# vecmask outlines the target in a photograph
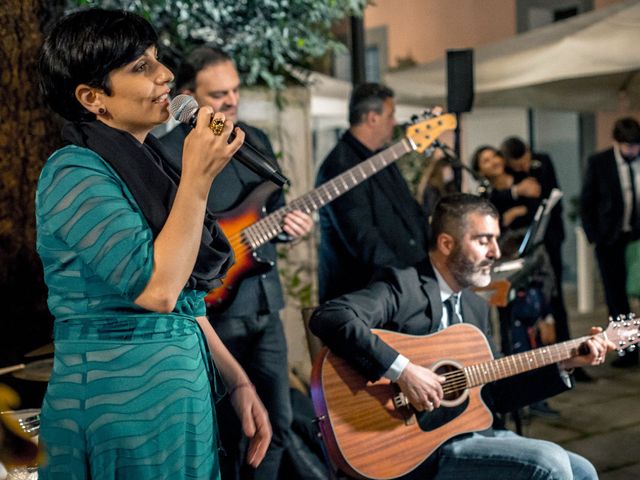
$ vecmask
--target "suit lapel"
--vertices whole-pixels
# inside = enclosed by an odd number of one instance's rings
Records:
[[[461,292],[460,305],[463,322],[467,323],[476,324],[477,327],[477,322],[473,321],[477,318],[476,312],[471,308],[470,303],[468,300],[469,291],[464,290]]]
[[[440,289],[432,266],[429,260],[419,263],[416,267],[420,278],[421,288],[429,300],[429,304],[430,312],[425,312],[432,320],[429,333],[437,332],[440,327],[443,313],[443,306],[440,294]],[[460,306],[463,323],[469,323],[483,329],[483,326],[479,320],[481,317],[481,312],[473,307],[473,303],[472,299],[474,295],[471,291],[465,289],[461,291]]]
[[[429,316],[432,320],[429,333],[437,332],[440,327],[443,313],[443,307],[440,295],[440,291],[433,268],[429,260],[427,260],[417,265],[417,269],[420,277],[421,288],[429,300],[429,304],[430,312],[425,312],[425,315]]]

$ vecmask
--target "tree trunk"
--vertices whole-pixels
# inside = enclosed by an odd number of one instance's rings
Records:
[[[51,332],[51,320],[46,307],[46,290],[42,278],[42,266],[35,250],[35,227],[34,208],[36,184],[43,163],[59,143],[59,123],[44,104],[38,86],[36,65],[45,25],[61,11],[61,1],[33,0],[4,0],[0,14],[0,309],[3,319],[0,325],[0,366],[20,360],[25,351],[47,342]]]

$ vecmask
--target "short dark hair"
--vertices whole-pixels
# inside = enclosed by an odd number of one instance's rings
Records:
[[[640,144],[640,125],[633,117],[626,117],[618,119],[615,123],[612,134],[615,141],[621,143]]]
[[[481,154],[486,150],[490,150],[496,153],[500,153],[497,149],[490,145],[482,145],[477,147],[473,154],[471,158],[471,166],[474,171],[479,172],[479,162]]]
[[[500,149],[504,156],[506,160],[519,159],[523,157],[527,151],[527,146],[521,138],[514,136],[512,136],[505,139],[502,144]]]
[[[107,95],[111,94],[109,75],[112,71],[132,62],[148,48],[157,43],[157,34],[151,25],[142,17],[134,13],[119,10],[87,9],[70,14],[57,21],[45,38],[39,57],[40,87],[45,98],[53,110],[65,118],[74,121],[95,119],[95,115],[87,111],[74,96],[77,85],[84,84],[104,90]]]
[[[437,203],[431,220],[429,241],[431,251],[436,248],[438,236],[443,233],[449,234],[458,240],[462,238],[466,229],[468,228],[468,215],[472,213],[476,213],[490,216],[498,220],[499,216],[498,212],[494,205],[488,200],[479,196],[465,193],[455,193],[442,197]]]
[[[198,73],[207,67],[226,62],[232,62],[232,58],[225,52],[217,47],[203,45],[196,48],[190,52],[180,64],[176,76],[176,90],[178,91],[186,89],[195,90],[195,79]]]
[[[356,86],[352,92],[349,104],[349,122],[352,127],[361,123],[365,115],[370,112],[382,113],[384,102],[387,98],[394,98],[394,92],[390,88],[378,83],[366,83]]]

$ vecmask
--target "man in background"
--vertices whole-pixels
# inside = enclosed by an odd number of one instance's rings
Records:
[[[533,222],[533,217],[539,205],[543,200],[548,198],[552,190],[559,187],[554,167],[550,156],[546,154],[533,152],[519,137],[509,137],[504,140],[501,146],[501,150],[505,156],[508,171],[514,176],[514,184],[518,184],[526,178],[531,177],[539,183],[541,192],[538,198],[530,199],[533,203],[528,209],[529,223]],[[544,240],[545,249],[549,257],[554,276],[555,291],[549,300],[551,311],[555,320],[556,336],[558,341],[565,341],[570,339],[570,332],[568,322],[568,318],[564,301],[562,283],[563,274],[562,245],[565,238],[565,233],[562,215],[562,200],[552,210]]]
[[[633,240],[640,238],[640,215],[638,211],[640,176],[640,167],[638,159],[640,152],[640,125],[634,118],[626,117],[616,121],[613,130],[613,147],[594,154],[588,158],[585,176],[582,187],[580,209],[584,231],[588,241],[595,244],[595,252],[603,284],[609,315],[614,318],[631,312],[626,288],[627,272],[625,253],[627,245]],[[634,350],[614,361],[612,365],[618,367],[630,367],[638,364],[638,351]]]
[[[232,305],[222,312],[208,309],[209,320],[225,345],[247,372],[268,412],[273,430],[273,437],[265,458],[255,471],[244,462],[247,441],[242,435],[242,428],[229,412],[231,408],[229,395],[218,406],[221,440],[227,455],[220,456],[222,479],[277,479],[282,456],[289,442],[292,417],[289,389],[286,339],[278,311],[284,307],[283,295],[276,265],[276,251],[274,242],[269,242],[256,251],[260,257],[274,265],[266,274],[243,279]],[[258,149],[276,165],[276,160],[270,141],[262,131],[238,121],[238,108],[240,97],[240,78],[234,64],[229,56],[220,50],[204,46],[196,48],[180,66],[176,76],[176,90],[181,93],[192,95],[200,106],[208,105],[239,126],[246,134],[245,141]],[[208,199],[208,210],[213,213],[229,210],[241,203],[264,180],[239,162],[232,160],[214,180]],[[293,211],[285,215],[283,229],[288,235],[278,240],[286,241],[306,235],[314,224],[309,216],[299,211]],[[190,127],[182,123],[160,140],[171,152],[176,168],[181,169],[182,145]],[[283,191],[279,190],[268,201],[266,207],[269,213],[284,205]]]
[[[425,257],[427,249],[427,222],[423,211],[412,195],[397,165],[393,163],[320,210],[321,240],[319,251],[319,296],[321,302],[363,287],[368,283],[376,269],[386,266],[402,267],[411,265]],[[353,91],[349,105],[349,128],[323,162],[317,174],[316,186],[324,183],[376,154],[391,142],[395,123],[395,105],[392,90],[380,84],[368,83],[357,86]]]

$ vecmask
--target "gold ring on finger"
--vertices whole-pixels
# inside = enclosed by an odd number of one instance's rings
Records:
[[[213,133],[214,135],[219,136],[222,134],[224,126],[224,120],[217,118],[212,118],[211,123],[210,121],[209,127]]]

